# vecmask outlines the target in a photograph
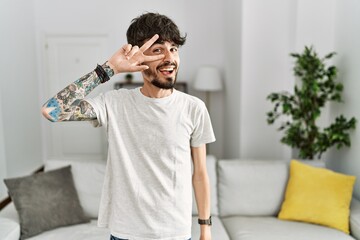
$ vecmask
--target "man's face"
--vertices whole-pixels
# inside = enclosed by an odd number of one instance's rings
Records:
[[[166,41],[163,43],[155,43],[148,49],[143,53],[146,55],[153,55],[164,54],[165,57],[162,59],[157,61],[147,62],[144,63],[150,68],[144,71],[143,72],[144,81],[148,81],[155,86],[159,88],[166,89],[172,89],[175,84],[180,62],[180,59],[178,53],[178,46],[171,42]]]

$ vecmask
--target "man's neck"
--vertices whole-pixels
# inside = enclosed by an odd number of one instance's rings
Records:
[[[140,89],[142,94],[147,97],[152,98],[163,98],[168,96],[172,94],[173,90],[174,89],[162,89],[155,86],[150,83],[149,83],[145,81],[143,87]]]

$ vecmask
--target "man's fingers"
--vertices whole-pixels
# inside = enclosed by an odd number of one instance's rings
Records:
[[[137,71],[143,71],[148,69],[149,67],[146,65],[139,65],[141,66],[137,66]]]
[[[135,53],[137,53],[139,51],[139,47],[137,46],[133,46],[131,50],[127,55],[128,60],[129,59],[133,57]]]
[[[128,54],[131,50],[132,49],[132,45],[130,44],[125,44],[122,48],[124,54],[127,55],[128,55]]]
[[[149,67],[146,65],[137,65],[139,66],[134,66],[129,70],[132,72],[137,72],[147,70]]]
[[[117,53],[123,54],[126,55],[128,54],[132,47],[132,45],[130,44],[126,44],[124,45],[119,49]]]
[[[153,55],[149,56],[145,55],[144,57],[144,61],[142,62],[147,62],[156,61],[164,58],[165,56],[164,54],[161,54],[157,55]]]
[[[140,47],[140,51],[144,52],[145,51],[153,45],[159,37],[158,33],[157,35],[156,33],[153,37],[146,42]]]

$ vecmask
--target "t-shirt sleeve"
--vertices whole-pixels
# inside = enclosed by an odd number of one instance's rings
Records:
[[[101,94],[96,97],[92,98],[88,98],[84,100],[86,101],[93,107],[96,114],[97,118],[96,120],[91,121],[92,125],[95,127],[107,126],[107,116],[106,105],[105,94]]]
[[[195,122],[194,130],[191,136],[191,140],[190,143],[192,147],[198,147],[204,144],[210,143],[216,141],[212,126],[209,114],[205,105],[203,102],[200,102],[196,110],[194,122]]]

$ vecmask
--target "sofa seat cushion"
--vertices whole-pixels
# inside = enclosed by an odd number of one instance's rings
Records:
[[[212,239],[217,240],[230,240],[230,239],[221,221],[218,217],[214,216],[212,216],[212,225],[211,227]],[[200,238],[200,227],[198,223],[198,217],[194,216],[192,219],[192,239],[196,240]]]
[[[354,238],[338,230],[319,225],[312,224],[308,223],[289,221],[277,219],[276,217],[247,217],[236,216],[232,217],[222,218],[224,226],[232,240],[305,240],[355,240]]]
[[[97,227],[97,220],[93,220],[88,223],[75,225],[64,227],[59,228],[49,231],[43,233],[34,237],[27,239],[28,240],[66,240],[80,240],[84,239],[89,240],[110,239],[110,231],[105,228],[101,228]]]

